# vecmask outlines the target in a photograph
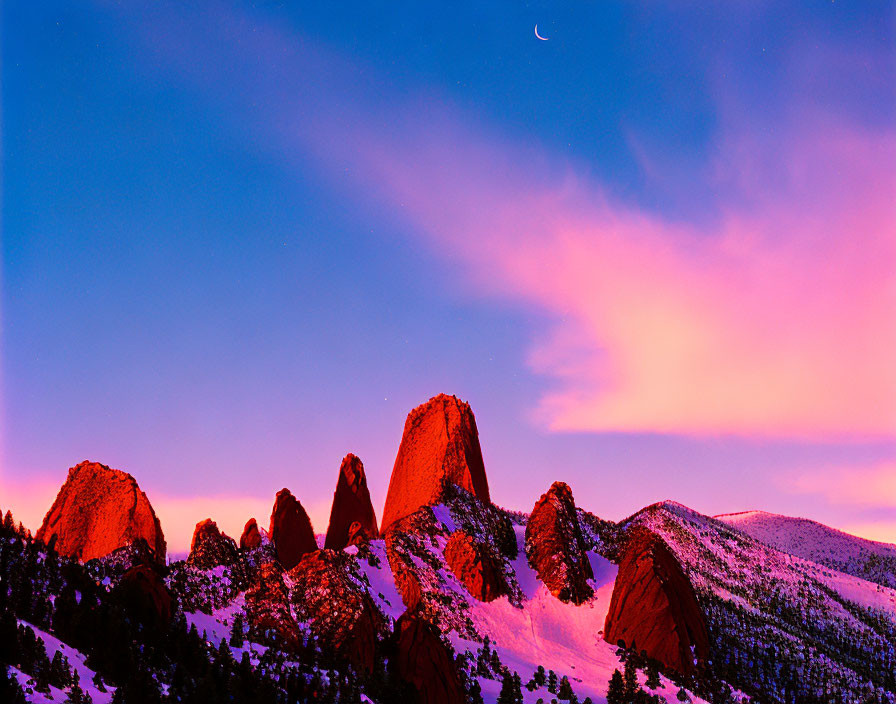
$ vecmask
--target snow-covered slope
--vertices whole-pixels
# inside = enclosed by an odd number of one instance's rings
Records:
[[[710,656],[695,677],[663,676],[655,693],[674,702],[680,685],[691,691],[691,701],[784,703],[822,701],[832,704],[896,704],[896,590],[760,541],[734,522],[707,517],[672,501],[649,506],[617,525],[578,511],[593,573],[593,596],[577,606],[552,595],[530,565],[524,549],[527,515],[506,512],[459,489],[437,506],[420,508],[401,529],[362,548],[348,547],[344,556],[357,568],[357,584],[368,593],[386,626],[375,650],[382,659],[396,621],[406,610],[401,596],[412,576],[420,588],[414,616],[428,620],[455,649],[457,670],[471,701],[496,704],[503,684],[518,674],[525,704],[561,699],[540,677],[567,681],[579,702],[606,703],[609,679],[625,666],[616,647],[603,641],[603,628],[628,530],[639,525],[662,537],[694,587],[710,639]],[[185,683],[184,661],[198,672],[228,672],[230,687],[269,687],[272,693],[287,692],[293,702],[306,685],[341,692],[342,666],[315,644],[314,618],[300,617],[293,598],[285,616],[300,631],[300,649],[281,648],[277,629],[256,632],[249,628],[251,587],[239,568],[197,569],[180,564],[168,566],[167,582],[182,610],[161,641],[136,629],[134,637],[147,637],[147,649],[124,637],[119,644],[161,690],[175,698],[192,687],[213,684],[202,677]],[[111,686],[104,692],[91,685],[95,671],[114,666],[106,636],[92,640],[93,629],[115,620],[126,603],[112,593],[116,575],[99,577],[87,568],[49,556],[26,535],[0,540],[0,566],[12,588],[10,603],[33,613],[17,621],[32,624],[49,658],[60,650],[97,704],[111,699]],[[472,538],[502,578],[506,594],[486,603],[474,599],[445,553],[450,537],[459,530]],[[9,671],[23,686],[28,702],[62,702],[69,692],[51,687],[43,694],[34,688],[33,656],[14,660]],[[825,555],[847,560],[866,555],[867,542],[845,536],[847,543],[830,543]],[[343,701],[392,701],[375,673],[387,670],[381,658],[373,675],[362,681],[365,697]],[[107,613],[87,630],[72,628],[61,614]],[[293,596],[310,593],[287,573],[283,588]],[[793,519],[781,519],[772,534],[795,533]],[[129,681],[120,674],[114,680],[126,693]],[[647,667],[642,661],[639,681],[646,688]],[[34,607],[34,593],[48,599]],[[256,558],[243,554],[247,565]],[[277,599],[275,590],[263,598]]]
[[[639,523],[665,538],[694,585],[708,622],[715,674],[762,701],[893,702],[896,691],[896,590],[839,572],[819,564],[780,551],[719,520],[705,516],[672,501],[647,507],[622,523],[624,527]]]
[[[716,518],[781,551],[884,586],[896,588],[896,545],[868,540],[843,532],[808,519],[789,517],[761,511],[749,511],[738,513],[720,515]]]

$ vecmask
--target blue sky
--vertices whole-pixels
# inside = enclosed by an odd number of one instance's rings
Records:
[[[893,404],[894,234],[896,78],[892,3],[745,4],[716,9],[690,4],[567,3],[427,5],[394,3],[210,5],[10,2],[2,7],[2,316],[3,432],[1,501],[38,522],[68,467],[88,457],[131,472],[156,504],[173,506],[169,541],[182,545],[205,510],[231,530],[252,514],[264,522],[275,491],[286,485],[324,522],[340,459],[351,450],[363,458],[379,511],[407,411],[439,391],[470,401],[477,416],[494,500],[526,511],[554,479],[570,482],[581,506],[617,519],[650,502],[671,497],[708,513],[758,508],[803,515],[879,538],[896,535],[896,409]],[[844,497],[843,477],[874,490]]]

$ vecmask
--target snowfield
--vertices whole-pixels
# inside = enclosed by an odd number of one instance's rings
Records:
[[[896,545],[864,539],[804,518],[794,518],[758,510],[715,516],[721,521],[780,551],[892,588],[896,588]]]

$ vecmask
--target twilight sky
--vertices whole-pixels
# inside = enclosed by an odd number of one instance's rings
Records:
[[[668,497],[710,514],[757,508],[807,517],[875,539],[896,542],[896,11],[892,2],[617,3],[596,1],[571,3],[214,3],[189,11],[177,2],[2,3],[2,386],[0,502],[36,529],[70,466],[89,458],[133,473],[159,513],[172,551],[186,550],[194,523],[208,516],[236,535],[250,514],[266,524],[276,490],[291,487],[323,532],[341,457],[351,450],[363,459],[379,517],[406,413],[437,392],[453,393],[470,402],[477,417],[492,496],[498,504],[527,511],[553,480],[567,480],[581,506],[615,520]]]

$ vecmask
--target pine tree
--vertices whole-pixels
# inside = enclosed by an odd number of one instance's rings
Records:
[[[78,672],[74,671],[72,679],[72,684],[68,695],[63,704],[92,704],[92,699],[89,694],[84,692],[80,685],[80,678]]]
[[[607,704],[625,704],[625,685],[622,674],[618,669],[615,669],[608,684],[607,699]]]
[[[231,631],[231,636],[229,642],[232,647],[241,648],[244,643],[244,633],[243,635],[244,623],[243,618],[241,613],[238,613],[233,620]]]
[[[659,677],[659,673],[655,665],[648,664],[645,671],[646,673],[646,686],[651,689],[656,689],[661,687],[661,682]]]
[[[23,688],[16,677],[5,664],[0,664],[0,701],[10,704],[26,704],[26,700]]]
[[[637,668],[633,658],[630,657],[626,660],[624,668],[624,693],[625,701],[633,701],[636,695],[640,690],[637,679]]]
[[[17,621],[12,611],[4,608],[0,614],[0,663],[4,663],[15,664],[19,662],[18,627]]]
[[[34,664],[33,670],[31,674],[34,681],[34,689],[38,692],[45,694],[50,694],[50,669],[48,663],[38,660]]]
[[[506,670],[503,676],[501,690],[497,699],[496,704],[520,704],[524,701],[521,689],[521,681],[517,672],[512,675]]]
[[[469,696],[470,702],[473,704],[483,704],[483,699],[481,691],[481,686],[478,680],[474,678],[470,687]]]
[[[558,682],[556,673],[551,669],[548,674],[548,691],[553,694],[557,693]]]
[[[63,655],[61,651],[56,651],[52,660],[50,668],[49,677],[50,684],[55,687],[61,689],[67,688],[72,682],[72,674],[68,660]]]
[[[569,701],[575,696],[568,678],[565,674],[560,681],[559,689],[557,693],[558,699]]]
[[[515,671],[512,678],[513,682],[513,704],[523,704],[524,700],[522,692],[521,679],[520,675]]]
[[[678,701],[685,702],[691,702],[690,698],[687,692],[684,688],[680,688],[677,694]]]

